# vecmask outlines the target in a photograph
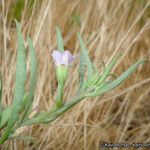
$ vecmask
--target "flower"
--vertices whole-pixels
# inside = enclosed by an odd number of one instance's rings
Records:
[[[57,51],[59,50],[54,50],[52,54],[51,54],[55,63],[55,65],[59,66],[62,65],[69,66],[75,58],[76,57],[72,56],[72,54],[67,50],[63,52]]]
[[[75,58],[76,57],[72,56],[72,54],[67,50],[63,52],[62,52],[58,50],[54,50],[52,54],[51,54],[53,58],[54,62],[56,66],[56,71],[57,79],[59,83],[64,84],[67,78],[69,69],[69,66]]]

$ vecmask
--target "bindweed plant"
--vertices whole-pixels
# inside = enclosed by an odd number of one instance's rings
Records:
[[[139,65],[143,64],[146,60],[140,60],[130,67],[123,73],[117,78],[112,81],[108,81],[107,79],[111,74],[113,68],[117,62],[121,55],[119,54],[115,56],[112,60],[105,68],[101,74],[92,62],[89,57],[88,52],[81,36],[79,33],[77,34],[80,44],[82,50],[80,54],[79,75],[79,80],[78,89],[76,95],[67,102],[64,101],[63,97],[64,91],[64,87],[67,79],[71,64],[76,58],[67,50],[64,49],[63,43],[63,39],[59,28],[56,28],[58,46],[58,50],[54,50],[52,54],[51,54],[55,63],[56,73],[58,83],[57,94],[54,106],[51,107],[48,111],[40,112],[31,118],[30,115],[32,112],[32,105],[36,86],[37,78],[37,62],[35,50],[32,40],[29,38],[27,39],[30,55],[30,80],[29,91],[25,91],[25,85],[27,81],[26,62],[26,52],[20,27],[19,23],[15,20],[16,24],[18,43],[18,50],[17,59],[16,74],[15,87],[13,101],[12,105],[3,110],[2,109],[2,79],[0,74],[0,127],[1,131],[0,144],[2,144],[6,141],[10,139],[15,138],[21,135],[23,131],[29,129],[33,125],[50,123],[55,120],[78,103],[84,99],[90,97],[100,96],[105,93],[115,88],[121,84],[131,73],[137,69]],[[87,79],[85,73],[87,68]]]

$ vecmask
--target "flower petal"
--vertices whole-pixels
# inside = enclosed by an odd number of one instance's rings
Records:
[[[59,52],[58,50],[54,50],[52,54],[51,54],[55,63],[55,65],[61,65],[62,63],[62,59],[63,53]]]
[[[71,64],[74,59],[74,58],[70,52],[71,51],[66,50],[63,54],[62,59],[62,64],[67,65],[67,66]]]

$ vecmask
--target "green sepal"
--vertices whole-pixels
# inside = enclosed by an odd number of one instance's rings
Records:
[[[69,67],[68,67],[64,65],[59,65],[61,66],[57,66],[56,69],[56,74],[58,82],[64,84],[67,79],[68,74],[69,70]]]

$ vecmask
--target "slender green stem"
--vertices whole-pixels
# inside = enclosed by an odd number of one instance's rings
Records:
[[[64,113],[70,109],[79,102],[83,99],[85,98],[85,93],[84,93],[82,94],[81,94],[75,97],[67,103],[65,104],[60,108],[59,109],[55,107],[51,109],[46,112],[44,112],[29,120],[25,121],[22,125],[22,126],[29,125],[38,124],[45,123],[49,123],[53,121],[63,114]]]

